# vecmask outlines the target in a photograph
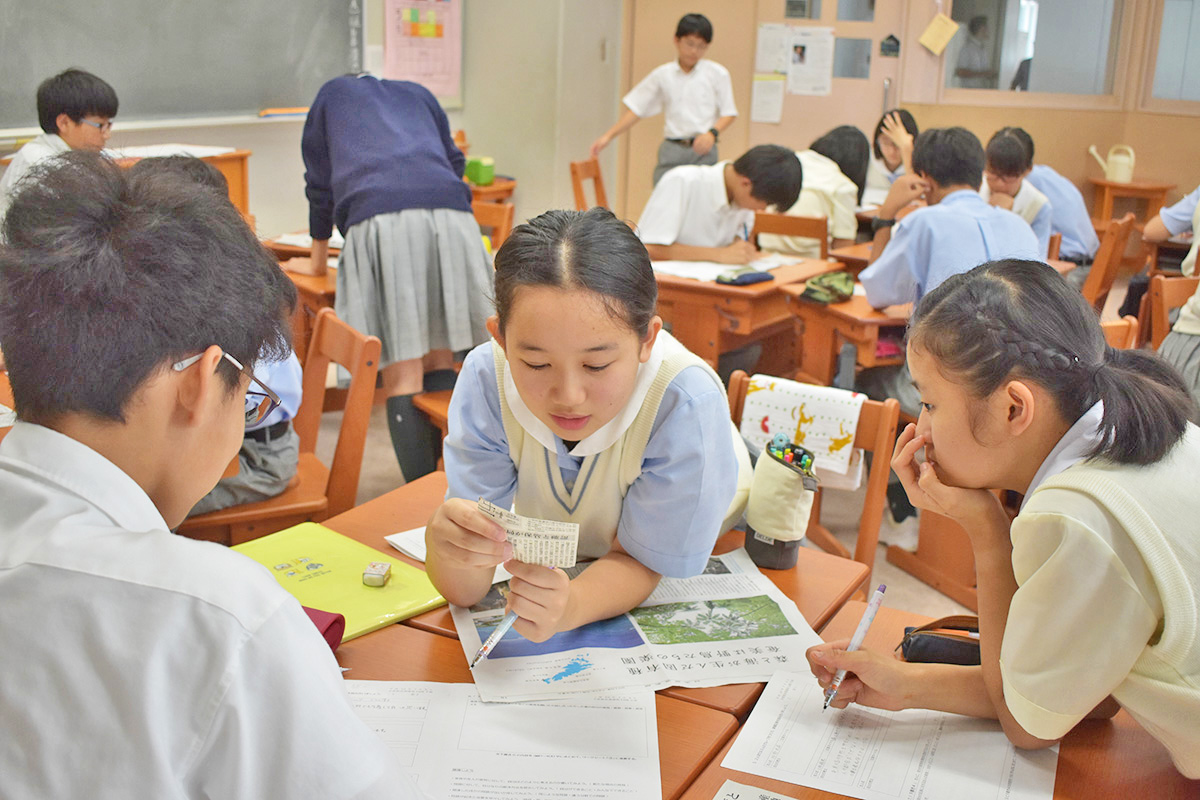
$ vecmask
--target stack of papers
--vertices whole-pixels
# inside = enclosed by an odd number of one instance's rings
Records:
[[[310,234],[306,232],[301,232],[297,233],[289,233],[278,236],[274,240],[277,244],[306,248],[311,248],[313,240]],[[332,249],[342,249],[345,243],[342,234],[336,229],[334,229],[329,240],[329,247]]]
[[[732,275],[748,267],[754,271],[769,271],[775,268],[800,261],[799,257],[775,253],[768,253],[744,266],[702,261],[686,261],[670,260],[652,261],[652,268],[657,273],[670,275],[704,281],[715,281],[719,276],[727,274]]]
[[[542,643],[533,643],[510,630],[472,673],[483,700],[509,702],[554,697],[572,697],[581,692],[607,691],[634,686],[655,689],[671,686],[700,687],[766,680],[778,669],[807,669],[805,650],[821,641],[789,598],[760,572],[743,549],[711,558],[703,574],[689,579],[663,578],[648,600],[628,613],[557,634]],[[469,661],[503,618],[508,587],[496,585],[482,601],[469,609],[450,607],[464,653]]]
[[[347,680],[345,686],[358,715],[383,738],[422,790],[432,797],[454,800],[585,797],[600,800],[655,800],[662,796],[655,696],[644,689],[534,703],[500,705],[481,702],[472,684]]]
[[[212,157],[234,152],[235,148],[229,147],[190,145],[172,143],[154,145],[132,146],[115,149],[105,149],[105,154],[111,158],[117,159],[124,158],[148,158],[174,156],[189,156],[199,158]]]

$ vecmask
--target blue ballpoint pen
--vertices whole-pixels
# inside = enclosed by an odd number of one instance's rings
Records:
[[[471,670],[483,659],[490,653],[495,646],[511,628],[518,618],[518,614],[509,611],[497,627],[484,643],[470,664]]]

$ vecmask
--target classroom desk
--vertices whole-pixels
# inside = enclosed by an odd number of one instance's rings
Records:
[[[791,301],[790,308],[802,324],[802,352],[796,379],[820,385],[830,385],[835,373],[838,353],[843,341],[855,345],[858,365],[869,367],[903,363],[903,356],[880,358],[875,354],[881,328],[895,328],[902,335],[911,306],[893,306],[881,311],[871,307],[865,296],[857,293],[845,302],[825,305],[799,298],[804,288],[801,283],[782,287],[782,291]]]
[[[502,176],[496,176],[493,182],[486,186],[479,186],[467,181],[472,193],[472,200],[476,202],[504,202],[511,198],[515,191],[517,183],[515,179]]]
[[[336,296],[337,268],[329,268],[324,275],[314,276],[291,271],[289,265],[294,259],[306,263],[311,262],[307,255],[293,259],[281,260],[280,266],[296,287],[298,298],[298,303],[292,319],[293,339],[293,347],[300,362],[303,366],[317,315],[324,308],[333,308]],[[282,258],[276,251],[277,257]]]
[[[347,536],[419,567],[424,566],[395,551],[384,539],[385,535],[425,525],[446,492],[445,472],[434,472],[356,508],[325,520],[322,524]],[[801,614],[818,631],[868,579],[868,570],[864,564],[803,547],[800,551],[798,566],[791,570],[762,570],[797,606]],[[697,689],[675,688],[662,689],[662,694],[733,714],[743,720],[761,692],[763,683],[751,683]],[[404,625],[457,640],[457,633],[448,607],[441,607],[404,621]],[[744,535],[741,531],[730,531],[719,540],[713,552],[728,552],[741,546]]]
[[[1088,177],[1088,181],[1093,185],[1095,191],[1094,218],[1105,224],[1113,218],[1113,210],[1114,200],[1118,198],[1129,198],[1145,200],[1146,204],[1145,215],[1139,219],[1143,223],[1153,218],[1165,203],[1167,193],[1176,188],[1176,184],[1149,181],[1133,181],[1126,183],[1117,183],[1100,178]]]
[[[1061,743],[1053,797],[1059,800],[1121,800],[1134,797],[1152,797],[1156,800],[1169,800],[1200,797],[1200,781],[1188,781],[1173,766],[1165,748],[1144,731],[1125,711],[1110,720],[1084,720]],[[684,800],[711,800],[725,780],[774,791],[799,800],[814,800],[840,796],[725,768],[719,765],[732,745],[731,740],[684,796]],[[903,636],[904,625],[921,625],[931,618],[885,607],[880,609],[864,643],[864,648],[890,653]],[[821,634],[826,641],[851,637],[867,604],[855,601],[846,604]]]
[[[305,246],[282,243],[275,239],[267,239],[262,241],[263,245],[275,255],[278,260],[282,262],[297,257],[307,258],[311,257],[311,246]],[[328,251],[329,257],[337,258],[340,253],[340,248],[330,246]]]
[[[842,269],[840,263],[810,259],[803,260],[771,270],[775,280],[744,286],[733,286],[663,274],[656,274],[658,289],[658,314],[670,325],[672,334],[690,350],[715,367],[719,355],[757,341],[764,341],[763,354],[757,370],[771,374],[790,375],[795,365],[795,323],[780,287],[810,278],[821,273]]]
[[[345,643],[336,651],[339,665],[349,668],[345,678],[364,680],[427,681],[465,683],[472,682],[472,677],[457,641],[401,625],[392,625]],[[656,695],[662,794],[663,798],[678,798],[738,728],[738,722],[728,714],[660,695]]]
[[[847,269],[856,274],[866,268],[870,259],[874,242],[866,241],[844,247],[829,250],[829,257],[843,263]]]

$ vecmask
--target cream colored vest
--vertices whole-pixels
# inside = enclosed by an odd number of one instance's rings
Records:
[[[612,445],[596,454],[585,456],[575,483],[570,489],[564,484],[555,453],[547,449],[517,421],[509,404],[505,384],[507,363],[503,350],[493,342],[500,405],[511,458],[517,470],[517,489],[514,499],[514,510],[521,515],[578,523],[580,527],[579,560],[598,558],[608,553],[616,534],[625,494],[641,472],[644,453],[660,405],[668,385],[686,367],[699,365],[724,392],[720,379],[708,365],[664,331],[659,333],[655,347],[665,348],[661,364],[634,420]],[[738,486],[719,532],[724,533],[737,522],[745,508],[752,473],[745,444],[731,421],[730,428],[738,458]]]
[[[1200,286],[1193,295],[1181,308],[1179,317],[1172,330],[1181,333],[1193,335],[1200,335]],[[1200,245],[1200,236],[1196,236],[1191,247],[1181,265],[1182,272],[1186,276],[1194,276],[1197,256],[1197,250]],[[1192,219],[1192,229],[1194,234],[1200,230],[1200,204],[1198,204]]]

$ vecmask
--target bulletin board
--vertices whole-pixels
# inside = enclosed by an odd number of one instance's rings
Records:
[[[462,108],[462,0],[385,0],[384,64],[383,78],[418,82],[431,91],[445,108]]]

